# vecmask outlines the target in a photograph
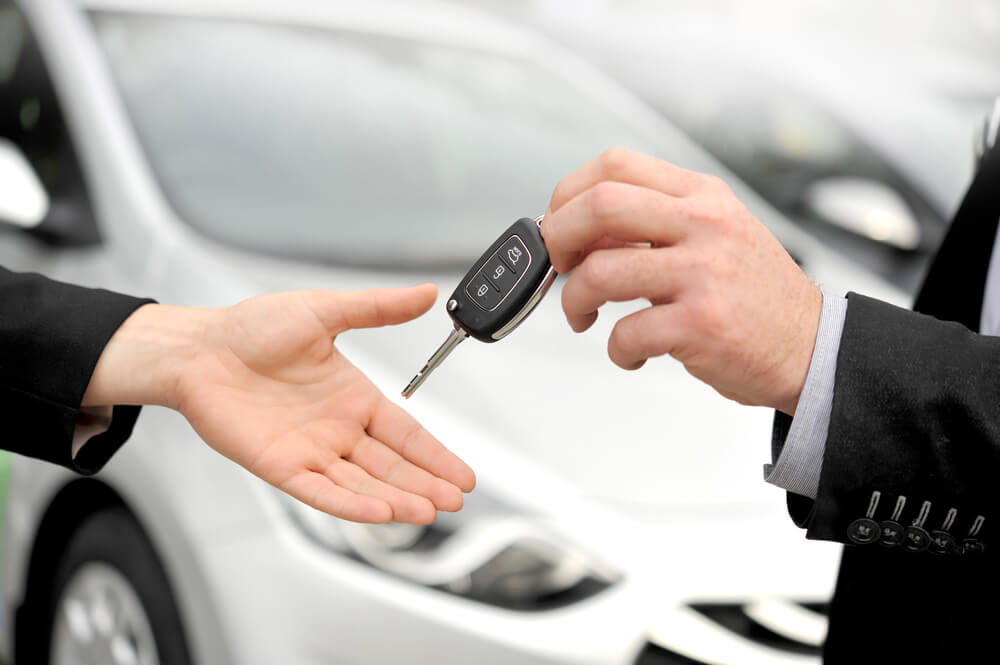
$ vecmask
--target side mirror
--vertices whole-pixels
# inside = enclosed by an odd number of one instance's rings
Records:
[[[816,181],[808,186],[803,195],[803,201],[809,211],[826,222],[871,240],[902,250],[912,251],[920,248],[922,237],[921,227],[913,211],[898,192],[881,182],[861,178],[845,177],[834,177]]]
[[[50,206],[49,197],[33,169],[18,146],[6,139],[0,137],[0,221],[22,228],[29,229],[34,228],[41,224],[48,214]]]

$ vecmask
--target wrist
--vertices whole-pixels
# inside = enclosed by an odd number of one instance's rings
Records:
[[[796,333],[792,337],[791,352],[786,359],[784,374],[786,378],[784,390],[776,396],[773,407],[791,416],[795,415],[799,399],[806,382],[819,328],[823,305],[823,295],[819,288],[809,281],[808,286],[799,302],[799,316],[795,322]]]
[[[198,357],[201,344],[216,310],[151,304],[140,307],[128,317],[107,343],[98,361],[82,401],[82,406],[119,405],[158,405],[176,408],[179,400],[179,388],[183,377]]]

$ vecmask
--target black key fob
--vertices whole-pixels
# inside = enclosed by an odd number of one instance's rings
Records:
[[[540,301],[554,280],[555,274],[540,233],[540,219],[521,218],[508,228],[475,263],[449,298],[447,309],[456,326],[471,336],[484,342],[495,342],[509,334],[521,323]]]
[[[550,262],[540,231],[541,216],[534,219],[522,218],[508,228],[473,265],[447,301],[447,310],[454,323],[454,330],[402,392],[403,396],[409,398],[451,351],[468,336],[490,343],[500,340],[512,332],[537,305],[553,283],[556,274]]]

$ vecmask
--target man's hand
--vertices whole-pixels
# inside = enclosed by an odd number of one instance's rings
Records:
[[[651,157],[621,149],[611,149],[558,183],[542,224],[542,232],[554,266],[560,274],[573,270],[563,290],[563,309],[572,328],[581,333],[596,321],[598,308],[606,302],[646,298],[652,305],[619,320],[607,344],[611,360],[625,369],[638,369],[651,357],[668,354],[681,361],[689,372],[729,398],[748,405],[767,405],[793,415],[807,374],[818,326],[822,296],[769,231],[737,200],[726,184],[716,177],[689,171]]]
[[[270,483],[318,509],[349,520],[377,523],[391,521],[430,523],[438,510],[456,511],[463,505],[462,491],[471,491],[475,483],[474,473],[403,410],[388,400],[333,344],[337,335],[349,329],[398,324],[419,316],[433,304],[436,291],[431,284],[407,289],[350,292],[308,291],[260,296],[220,310],[147,305],[138,309],[114,335],[101,356],[84,399],[84,404],[161,404],[182,412],[200,436],[212,447]]]

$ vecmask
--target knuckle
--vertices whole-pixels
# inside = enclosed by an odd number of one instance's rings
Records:
[[[602,181],[590,189],[588,196],[588,207],[593,217],[601,219],[611,217],[616,213],[621,204],[622,194],[621,189],[617,183],[609,181]]]
[[[557,183],[553,190],[550,201],[551,207],[554,210],[566,203],[570,194],[569,186],[565,180],[562,180]]]
[[[725,307],[721,300],[710,295],[704,295],[690,305],[689,312],[691,319],[692,327],[704,335],[716,335],[725,327],[727,319]]]
[[[726,201],[715,196],[697,197],[684,200],[681,209],[686,218],[701,228],[707,228],[716,233],[726,233],[733,227],[734,215]]]
[[[581,285],[588,291],[594,291],[598,290],[608,281],[609,275],[609,269],[608,262],[601,257],[599,252],[594,252],[587,257],[579,267],[579,278]]]
[[[702,223],[711,225],[720,230],[724,230],[728,229],[730,225],[731,217],[728,213],[728,208],[717,200],[705,201],[700,208],[700,214]]]
[[[637,327],[632,319],[622,319],[615,324],[610,337],[609,351],[614,350],[619,358],[623,356],[634,356],[638,351],[640,347],[640,338]]]
[[[746,217],[745,209],[735,196],[728,192],[728,186],[716,176],[707,175],[703,178],[718,182],[708,187],[704,191],[682,199],[676,203],[678,212],[687,220],[700,226],[709,226],[718,231],[741,228],[739,222]]]
[[[599,166],[599,170],[604,179],[615,180],[621,178],[627,171],[631,156],[630,152],[626,149],[622,147],[612,147],[604,151],[598,158]]]
[[[690,259],[691,272],[697,275],[701,284],[708,286],[716,284],[718,278],[721,272],[725,271],[728,267],[727,263],[723,257],[717,252],[702,249],[699,251],[693,252]]]
[[[690,197],[678,198],[673,204],[674,214],[687,222],[696,223],[700,222],[703,213],[704,203],[701,199]]]
[[[684,285],[692,284],[697,285],[705,283],[706,277],[705,273],[707,266],[707,262],[702,251],[690,251],[678,252],[675,259],[676,271],[679,280],[683,280]]]
[[[719,176],[712,174],[703,174],[702,179],[702,184],[704,188],[717,192],[729,192],[729,185]]]

